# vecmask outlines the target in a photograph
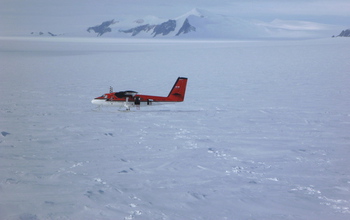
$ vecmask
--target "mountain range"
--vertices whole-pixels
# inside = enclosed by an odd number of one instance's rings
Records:
[[[246,20],[235,17],[222,14],[217,14],[204,10],[195,8],[190,11],[180,16],[173,18],[161,18],[154,16],[147,16],[140,18],[136,17],[128,18],[112,19],[86,28],[85,34],[80,31],[70,34],[76,36],[85,36],[112,37],[123,38],[127,37],[140,38],[174,38],[185,38],[206,39],[210,38],[215,39],[246,39],[269,38],[309,38],[328,37],[332,36],[335,26],[308,21],[288,20],[284,20],[276,19],[270,22],[259,21],[255,20]],[[54,34],[51,32],[39,32],[39,34],[33,32],[32,34],[37,35],[57,36],[67,34]]]
[[[208,11],[195,8],[184,14],[175,18],[167,19],[159,18],[155,16],[148,16],[144,18],[122,19],[117,21],[115,20],[106,21],[101,24],[86,28],[89,33],[97,34],[97,36],[108,35],[112,37],[139,37],[143,38],[152,37],[174,37],[197,38],[250,38],[266,36],[266,32],[264,28],[261,24],[257,24],[241,19],[223,15],[214,14]]]
[[[214,16],[205,11],[197,9],[194,9],[189,12],[183,15],[176,18],[168,19],[164,19],[153,16],[148,16],[144,18],[140,18],[131,20],[128,19],[115,22],[114,20],[106,21],[99,25],[94,26],[87,29],[88,33],[92,31],[98,35],[96,36],[101,36],[106,33],[113,31],[112,35],[129,36],[136,37],[156,37],[163,36],[171,37],[183,35],[191,33],[195,33],[197,29],[193,24],[195,24],[198,28],[199,31],[205,28],[203,25],[199,25],[201,20],[207,20],[212,19]],[[207,26],[211,22],[206,22],[205,22]],[[217,22],[218,25],[221,22]]]

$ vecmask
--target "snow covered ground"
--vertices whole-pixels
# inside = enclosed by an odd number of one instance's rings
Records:
[[[298,41],[192,41],[104,39],[14,38],[0,38],[0,71],[0,219],[241,219],[350,219],[350,214],[350,67],[349,40],[342,38]],[[90,103],[91,99],[109,91],[109,85],[116,90],[135,90],[142,94],[167,95],[178,75],[189,78],[185,102],[167,106],[151,107],[123,113],[114,108],[97,109]]]

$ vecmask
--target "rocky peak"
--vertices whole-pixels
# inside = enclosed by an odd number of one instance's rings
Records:
[[[350,37],[350,29],[346,29],[348,30],[344,30],[337,36],[340,37]]]

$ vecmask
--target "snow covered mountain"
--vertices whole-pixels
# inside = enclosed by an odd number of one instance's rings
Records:
[[[348,30],[344,30],[336,37],[350,37],[350,29],[346,29]]]
[[[114,20],[109,20],[111,21],[106,21],[101,24],[102,25],[93,26],[95,27],[90,27],[86,30],[90,33],[90,31],[95,31],[93,32],[98,33],[98,36],[102,36],[103,34],[107,32],[111,32],[111,28],[109,26],[116,23]]]
[[[196,9],[194,9],[189,12],[177,18],[165,20],[154,16],[149,16],[145,18],[132,19],[134,21],[127,20],[116,22],[113,20],[104,22],[100,25],[90,27],[86,30],[89,32],[92,30],[100,36],[107,32],[112,32],[111,25],[115,33],[113,35],[117,34],[135,36],[150,36],[154,37],[159,36],[177,36],[188,33],[196,31],[196,27],[192,26],[189,21],[189,19],[194,17],[201,18],[205,17]]]
[[[261,36],[263,32],[261,26],[239,19],[228,16],[213,14],[208,11],[195,8],[181,16],[169,19],[164,19],[153,16],[150,16],[145,18],[129,19],[121,20],[117,22],[113,20],[104,22],[100,25],[87,28],[88,33],[92,31],[99,36],[109,32],[109,36],[120,37],[130,36],[135,37],[171,37],[180,36],[202,38],[224,38],[241,37],[248,38],[252,36]]]
[[[287,20],[275,19],[271,21],[249,20],[223,14],[217,14],[204,10],[195,8],[180,16],[171,18],[162,18],[152,15],[141,17],[130,16],[111,19],[89,26],[85,26],[85,30],[73,28],[75,29],[69,32],[63,33],[43,31],[37,32],[31,32],[31,35],[38,36],[54,36],[95,37],[100,37],[123,38],[127,37],[136,38],[175,38],[198,39],[250,39],[273,38],[319,38],[332,36],[334,29],[340,29],[334,26],[315,22],[295,20]]]
[[[176,37],[177,36],[181,34],[185,34],[195,30],[197,29],[193,26],[189,24],[188,19],[185,20],[181,27],[177,32],[178,33],[175,32],[177,27],[178,21],[169,19],[168,21],[162,23],[157,25],[153,25],[147,24],[135,27],[128,30],[120,30],[120,32],[127,33],[131,33],[132,37],[137,35],[141,32],[148,32],[152,31],[153,38],[154,37],[158,35],[172,35],[175,33]]]
[[[113,37],[136,37],[140,38],[169,37],[194,38],[199,39],[203,38],[228,39],[245,39],[268,38],[309,38],[328,37],[332,35],[334,26],[320,23],[305,21],[276,19],[269,22],[254,20],[247,20],[223,14],[216,14],[205,10],[195,8],[190,11],[176,18],[165,19],[154,16],[150,16],[143,18],[136,18],[106,21],[99,25],[87,28],[87,32],[96,33],[98,37],[106,33],[106,36]]]

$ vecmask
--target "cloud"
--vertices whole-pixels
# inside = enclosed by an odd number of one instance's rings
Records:
[[[337,32],[338,26],[319,23],[306,21],[294,20],[287,20],[275,19],[274,21],[268,22],[256,21],[256,25],[264,28],[267,33],[272,37],[293,38],[293,37],[302,38],[309,38],[323,36],[331,36]]]
[[[346,0],[336,0],[332,1],[320,0],[295,0],[291,1],[283,0],[248,0],[246,1],[232,1],[223,5],[223,7],[218,6],[217,10],[221,10],[226,13],[237,16],[252,17],[256,18],[273,17],[275,18],[292,17],[292,16],[296,18],[302,16],[302,17],[311,16],[319,17],[324,16],[340,16],[349,17],[350,1]]]
[[[281,29],[293,31],[317,31],[328,30],[333,28],[333,26],[319,23],[305,21],[301,21],[285,20],[276,19],[271,22],[260,22],[260,25],[265,27],[277,29]]]

